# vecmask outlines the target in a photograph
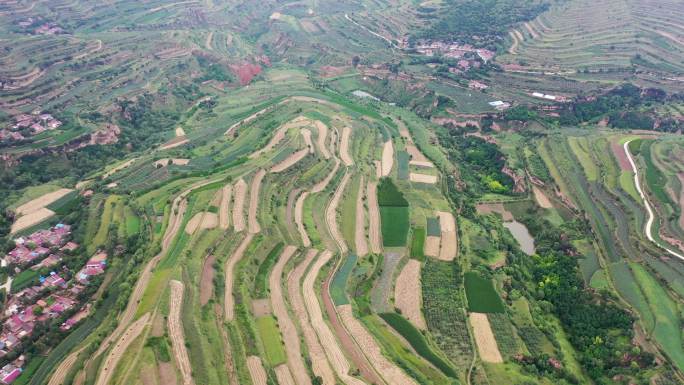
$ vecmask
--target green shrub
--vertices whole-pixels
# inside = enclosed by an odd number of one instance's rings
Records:
[[[408,207],[409,203],[404,197],[390,178],[382,178],[378,186],[378,202],[379,206],[407,207]]]

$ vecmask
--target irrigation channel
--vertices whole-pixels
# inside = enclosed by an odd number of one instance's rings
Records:
[[[646,208],[648,214],[648,218],[644,228],[644,232],[647,238],[654,244],[668,253],[684,261],[684,255],[678,253],[662,245],[655,240],[652,234],[652,227],[654,220],[654,213],[642,188],[640,183],[638,171],[636,164],[629,150],[629,143],[633,140],[630,140],[624,143],[624,150],[634,173],[634,180],[636,188]]]

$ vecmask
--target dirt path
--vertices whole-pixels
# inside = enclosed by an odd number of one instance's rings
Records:
[[[342,351],[336,338],[323,318],[322,312],[318,298],[314,289],[314,284],[322,266],[328,262],[332,256],[332,251],[326,250],[320,254],[319,258],[314,263],[305,278],[303,284],[303,294],[306,306],[309,313],[312,325],[320,340],[321,344],[324,348],[326,356],[340,379],[347,385],[364,385],[364,382],[349,375],[351,367],[346,357]],[[338,335],[340,339],[345,337],[342,335]]]
[[[312,140],[312,134],[310,130],[306,128],[302,128],[301,131],[300,131],[303,137],[310,154],[314,154],[315,153],[315,149]]]
[[[277,164],[273,166],[269,171],[273,173],[278,173],[286,170],[306,157],[309,153],[309,149],[303,149],[294,153],[284,160]]]
[[[480,357],[484,362],[493,363],[502,363],[503,359],[499,350],[488,319],[487,314],[481,313],[470,313],[470,322],[473,328],[473,333],[479,353]]]
[[[335,159],[335,165],[332,171],[322,180],[313,186],[311,190],[312,193],[316,193],[320,192],[324,190],[335,175],[336,174],[338,169],[339,169],[340,163],[339,159]]]
[[[297,385],[287,365],[282,364],[274,368],[274,369],[278,383],[278,385]],[[310,379],[307,376],[308,383],[311,383]]]
[[[351,174],[346,172],[335,192],[327,207],[326,206],[325,217],[326,223],[331,236],[342,254],[345,255],[348,251],[348,247],[341,232],[340,232],[337,220],[337,209]]]
[[[134,322],[123,334],[117,343],[104,360],[102,366],[102,368],[95,384],[98,385],[107,385],[110,380],[119,361],[130,345],[140,334],[148,323],[150,317],[150,313],[147,313]]]
[[[251,184],[250,195],[250,201],[248,217],[248,224],[250,233],[257,233],[261,231],[261,229],[257,219],[260,187],[263,179],[266,173],[264,170],[260,169],[255,175],[253,179]]]
[[[354,317],[351,305],[341,305],[336,308],[344,325],[357,343],[364,354],[372,364],[377,371],[385,380],[387,384],[398,385],[417,385],[417,383],[412,379],[397,366],[386,358],[382,352],[382,350],[375,340],[373,336],[368,332],[360,321]]]
[[[346,166],[352,166],[354,163],[352,158],[349,153],[349,144],[351,132],[351,127],[345,126],[342,131],[342,134],[340,146],[340,157],[343,162]]]
[[[548,197],[544,194],[542,190],[535,186],[532,186],[534,196],[537,203],[540,207],[547,209],[554,207]]]
[[[399,274],[396,281],[394,296],[395,300],[395,305],[407,319],[420,329],[425,330],[426,324],[421,309],[422,294],[420,273],[421,267],[421,263],[414,259],[410,259]]]
[[[439,257],[440,260],[451,261],[456,257],[458,245],[457,244],[457,238],[455,220],[453,216],[450,212],[446,212],[438,211],[437,214],[440,218],[441,238],[441,247]]]
[[[364,256],[368,254],[368,245],[366,241],[365,214],[364,199],[365,185],[363,176],[362,176],[359,184],[357,196],[355,226],[355,250],[358,257]]]
[[[231,322],[234,318],[234,303],[233,290],[234,270],[235,266],[242,258],[254,235],[253,233],[248,233],[238,247],[228,259],[225,264],[224,275],[225,284],[224,288],[224,305],[225,319]]]
[[[393,145],[391,140],[389,140],[384,144],[383,148],[381,164],[381,176],[385,177],[390,174],[393,166],[394,156],[394,150]]]
[[[326,146],[326,142],[328,131],[328,127],[323,122],[319,121],[315,121],[314,124],[316,126],[318,133],[317,139],[317,143],[319,150],[325,159],[329,159],[331,156],[329,151]]]
[[[287,281],[288,287],[288,293],[293,312],[297,316],[311,362],[312,370],[315,375],[321,377],[323,381],[323,385],[336,385],[335,377],[331,367],[327,360],[325,352],[318,339],[310,321],[300,289],[301,280],[307,268],[319,252],[314,249],[309,249],[304,259],[290,274]]]
[[[221,201],[219,207],[219,225],[222,230],[227,230],[230,225],[230,203],[232,196],[232,186],[229,184],[223,187],[221,191]]]
[[[305,200],[309,194],[308,192],[303,192],[298,198],[296,202],[295,207],[294,219],[299,233],[302,239],[302,243],[304,247],[311,247],[311,242],[303,222],[303,208]]]
[[[233,189],[235,194],[233,208],[233,224],[235,232],[239,232],[244,230],[245,228],[244,208],[248,186],[246,182],[242,178],[236,182]]]
[[[269,286],[271,294],[271,303],[274,315],[278,321],[278,325],[283,337],[287,358],[287,362],[298,385],[310,385],[311,383],[306,367],[302,359],[302,354],[299,336],[295,325],[289,315],[283,295],[281,283],[285,266],[297,250],[296,246],[288,245],[282,252],[269,277]]]
[[[380,227],[380,218],[379,207],[377,199],[377,183],[373,181],[369,181],[367,187],[367,196],[369,216],[369,235],[371,252],[377,254],[382,252],[382,243]]]
[[[170,283],[170,295],[168,323],[167,324],[173,352],[177,365],[182,377],[183,385],[193,385],[194,381],[192,377],[192,369],[189,360],[188,352],[186,348],[181,317],[183,297],[184,287],[180,281],[172,280]]]
[[[267,375],[262,363],[261,359],[257,356],[251,356],[247,358],[247,365],[250,376],[254,385],[267,385]]]

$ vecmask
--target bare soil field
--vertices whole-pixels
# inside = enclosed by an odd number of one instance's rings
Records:
[[[218,218],[217,214],[210,212],[199,212],[194,215],[187,223],[184,231],[188,234],[193,234],[199,229],[211,229],[217,227],[218,223]]]
[[[418,384],[398,367],[384,356],[380,347],[369,332],[365,329],[361,322],[353,316],[351,304],[337,306],[337,311],[343,323],[368,359],[388,384],[397,385],[416,385]]]
[[[302,192],[302,194],[298,197],[295,205],[294,216],[294,220],[296,224],[297,228],[302,240],[304,247],[310,247],[311,243],[310,239],[304,225],[303,220],[303,208],[305,200],[309,194],[308,192]]]
[[[406,144],[406,150],[411,157],[409,164],[416,165],[424,167],[434,167],[434,165],[430,162],[428,158],[424,156],[414,144]]]
[[[418,260],[410,259],[397,277],[395,288],[395,306],[400,309],[402,314],[418,328],[424,330],[426,329],[426,324],[421,310],[422,294],[420,276],[421,264]]]
[[[130,345],[140,334],[147,325],[150,317],[150,313],[147,313],[130,325],[126,331],[122,335],[116,344],[105,358],[101,367],[101,370],[96,381],[95,385],[107,385],[109,382],[119,361]]]
[[[48,385],[64,385],[66,377],[71,368],[77,359],[79,355],[84,348],[81,348],[71,353],[64,359],[62,361],[53,374],[49,380]]]
[[[192,371],[186,346],[183,331],[182,321],[181,317],[184,287],[180,281],[172,280],[170,283],[170,298],[169,307],[168,326],[169,336],[171,340],[172,348],[182,379],[183,385],[193,385],[194,381],[192,377]]]
[[[183,145],[189,142],[189,140],[184,136],[177,136],[160,146],[160,150],[166,150],[178,147]]]
[[[47,206],[63,197],[68,194],[75,190],[64,188],[62,188],[57,190],[43,195],[37,198],[27,202],[19,206],[14,210],[17,215],[25,215],[31,213]]]
[[[186,134],[184,130],[181,126],[177,126],[175,130],[175,136],[178,137],[184,137]]]
[[[233,224],[235,232],[239,232],[244,230],[245,228],[244,208],[248,186],[242,178],[236,182],[233,189],[235,194],[234,198],[233,211],[232,213],[233,217]]]
[[[275,133],[271,139],[265,147],[249,155],[249,158],[252,159],[256,158],[272,150],[279,143],[284,139],[289,129],[303,127],[308,121],[308,119],[302,116],[300,116],[283,125],[277,129]]]
[[[266,173],[264,170],[260,169],[255,175],[253,179],[251,184],[250,195],[250,201],[248,217],[248,224],[250,233],[257,233],[261,231],[261,229],[257,219],[260,187],[263,179]]]
[[[438,211],[437,214],[440,218],[441,238],[441,248],[440,250],[439,259],[447,261],[452,261],[456,256],[458,247],[455,220],[453,216],[450,212],[444,212]]]
[[[504,222],[506,222],[514,220],[512,213],[505,209],[502,203],[487,203],[485,204],[480,204],[476,205],[476,210],[478,214],[483,215],[487,215],[493,213],[497,213],[501,215]]]
[[[340,157],[343,162],[346,166],[352,166],[354,163],[352,158],[349,153],[349,144],[351,132],[351,127],[346,126],[342,129],[342,133],[340,145]]]
[[[306,128],[301,128],[301,133],[303,137],[310,154],[314,154],[315,153],[315,149],[312,140],[312,134],[310,130]]]
[[[368,254],[368,245],[366,240],[365,217],[364,197],[365,187],[364,179],[362,175],[359,185],[357,195],[355,225],[355,249],[357,256],[361,257]]]
[[[11,227],[10,234],[13,234],[42,222],[47,219],[55,215],[55,214],[52,210],[45,208],[40,208],[20,217],[13,223]]]
[[[171,363],[160,362],[158,366],[158,371],[160,382],[160,384],[167,385],[177,385],[177,378],[175,370]]]
[[[326,140],[328,132],[328,127],[322,122],[318,120],[313,123],[316,127],[318,132],[317,143],[319,150],[325,159],[330,159],[331,155],[326,145]]]
[[[488,319],[487,314],[481,313],[470,313],[470,322],[473,328],[473,332],[480,356],[484,362],[493,363],[501,363],[504,362],[500,353]]]
[[[335,376],[328,362],[324,351],[311,324],[300,289],[301,280],[307,268],[319,252],[314,249],[309,249],[303,261],[298,264],[288,277],[287,281],[289,298],[294,314],[297,316],[311,362],[312,370],[315,375],[321,377],[323,381],[323,385],[335,385]]]
[[[535,186],[532,186],[533,192],[535,199],[535,200],[540,207],[547,209],[552,208],[553,206],[551,202],[547,196],[546,196],[542,190]]]
[[[163,158],[154,162],[154,165],[156,168],[163,167],[170,165],[176,165],[183,166],[187,165],[190,161],[190,159],[182,158]]]
[[[327,226],[331,236],[342,254],[346,254],[348,250],[348,247],[341,232],[340,232],[337,220],[337,208],[350,177],[351,173],[346,172],[335,192],[328,205],[325,212],[325,218]]]
[[[278,383],[278,385],[297,385],[287,365],[282,364],[274,368],[274,369]],[[307,376],[308,383],[311,383],[310,378],[309,380]]]
[[[616,140],[611,142],[611,147],[613,154],[619,165],[621,170],[631,172],[632,170],[631,165],[624,150],[623,146]]]
[[[349,375],[351,367],[346,357],[342,351],[336,338],[323,317],[319,301],[314,288],[320,269],[329,261],[332,256],[332,251],[325,250],[314,263],[305,278],[303,284],[303,294],[306,306],[309,313],[312,325],[320,340],[321,345],[324,347],[326,356],[340,379],[347,385],[364,385],[364,382]],[[346,333],[342,335],[338,335],[341,340]]]
[[[424,255],[432,257],[439,257],[440,243],[441,238],[436,236],[427,236],[426,239],[424,249]]]
[[[269,277],[269,286],[271,293],[271,303],[275,316],[278,321],[278,325],[284,341],[287,358],[287,362],[292,371],[294,377],[299,385],[310,385],[311,381],[302,358],[302,354],[299,336],[295,325],[289,315],[283,294],[281,283],[285,266],[298,249],[294,246],[288,244],[282,252]]]
[[[369,230],[370,248],[373,253],[378,253],[382,252],[382,243],[380,227],[380,218],[379,207],[377,199],[377,182],[369,181],[367,185],[367,196],[369,216]]]
[[[433,184],[437,183],[437,176],[433,175],[424,174],[416,173],[410,173],[409,176],[410,181],[412,182],[428,184]]]
[[[337,159],[335,159],[335,165],[332,171],[322,180],[313,186],[311,190],[312,193],[316,193],[320,192],[324,190],[335,175],[340,165],[340,161]]]
[[[252,312],[255,318],[258,318],[264,316],[271,315],[272,313],[271,303],[270,299],[255,299],[251,301]]]
[[[200,283],[200,303],[202,306],[206,305],[213,296],[214,286],[213,288],[214,269],[213,264],[215,263],[216,259],[214,255],[209,255],[205,260],[203,266]]]
[[[247,365],[253,385],[267,385],[267,375],[262,363],[261,359],[257,356],[251,356],[247,358]]]
[[[232,196],[232,186],[229,184],[223,187],[221,191],[221,200],[219,206],[219,227],[223,230],[227,230],[230,225],[230,203]]]
[[[235,266],[242,258],[246,250],[254,235],[253,233],[248,233],[238,247],[228,259],[225,264],[224,275],[225,282],[224,299],[224,307],[225,319],[231,322],[234,318],[234,299],[233,292],[234,270]]]
[[[381,176],[385,177],[390,174],[393,166],[394,158],[394,150],[393,145],[391,140],[389,140],[384,144],[383,148],[381,166],[382,164],[382,169]]]
[[[269,171],[273,173],[278,173],[286,170],[292,166],[306,157],[309,153],[309,149],[302,149],[292,154],[287,158],[274,166]]]

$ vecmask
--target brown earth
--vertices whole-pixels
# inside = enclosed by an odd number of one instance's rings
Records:
[[[284,341],[287,358],[287,362],[292,371],[294,377],[299,385],[310,385],[311,381],[302,358],[302,354],[299,337],[296,326],[290,317],[288,311],[283,294],[281,283],[285,266],[298,249],[294,246],[288,244],[282,252],[269,277],[269,286],[271,293],[271,303],[275,316],[278,321],[278,325]]]
[[[382,170],[381,174],[383,177],[388,176],[391,172],[393,166],[394,156],[394,151],[392,142],[393,141],[389,140],[384,144],[383,148],[381,164],[382,166]]]
[[[306,157],[309,153],[309,149],[302,149],[292,154],[287,158],[279,163],[275,165],[271,168],[270,172],[274,173],[278,173],[286,170],[292,166]]]
[[[337,220],[337,208],[341,199],[351,174],[347,171],[337,188],[327,207],[326,206],[325,216],[326,224],[331,236],[342,254],[346,254],[348,250],[348,247],[341,232],[340,232]]]
[[[240,65],[230,65],[231,70],[235,73],[239,80],[241,86],[244,86],[250,83],[254,77],[261,73],[262,69],[258,64],[244,63]]]
[[[400,309],[402,314],[418,328],[424,330],[426,329],[426,325],[421,308],[422,297],[420,269],[421,271],[421,263],[414,259],[410,259],[397,277],[395,288],[395,306]]]
[[[342,131],[342,135],[340,145],[340,157],[343,162],[346,166],[352,166],[354,163],[352,158],[349,153],[349,144],[351,132],[351,127],[345,126]]]
[[[203,266],[200,283],[200,302],[201,306],[206,305],[213,296],[214,287],[213,286],[214,270],[213,266],[216,260],[215,255],[209,255],[205,260]]]
[[[103,361],[101,370],[97,378],[96,385],[107,385],[113,374],[119,361],[122,357],[130,345],[140,334],[147,325],[150,317],[150,313],[147,313],[130,325],[130,326],[123,334],[116,344]]]
[[[322,180],[313,186],[311,190],[312,193],[316,193],[320,192],[324,190],[335,175],[336,174],[338,169],[339,169],[340,163],[339,159],[335,159],[335,165],[332,171]]]
[[[316,332],[325,351],[328,360],[340,379],[347,385],[364,385],[363,381],[349,375],[351,367],[347,359],[340,346],[340,341],[345,348],[352,347],[353,350],[347,352],[355,363],[359,360],[363,366],[364,359],[360,353],[354,353],[356,348],[353,342],[337,319],[332,302],[329,298],[329,296],[323,295],[327,307],[329,301],[332,308],[332,313],[330,321],[335,329],[339,342],[325,321],[323,316],[318,298],[314,289],[314,284],[321,269],[332,257],[332,252],[326,249],[314,263],[305,278],[303,284],[303,293],[306,306],[310,316],[312,325]],[[371,383],[380,383],[376,375]],[[327,283],[323,288],[323,293],[327,292]],[[367,373],[374,374],[371,370],[370,372],[365,365]]]
[[[187,223],[184,231],[188,234],[193,234],[199,229],[211,229],[217,227],[218,223],[218,218],[217,214],[210,212],[199,212],[194,215]]]
[[[382,252],[382,243],[380,225],[380,220],[379,207],[377,199],[377,182],[369,181],[367,187],[367,196],[369,216],[369,236],[371,253],[372,252],[377,254]]]
[[[64,188],[62,188],[57,190],[43,195],[25,203],[19,206],[14,210],[17,215],[25,215],[38,210],[47,206],[63,197],[68,194],[75,190]]]
[[[165,150],[170,149],[181,146],[189,142],[189,140],[184,136],[179,136],[170,140],[161,146],[160,145],[160,150]]]
[[[624,171],[632,172],[631,165],[629,161],[622,145],[617,141],[611,141],[611,147],[613,154],[619,165],[621,170]]]
[[[247,358],[247,365],[250,376],[254,385],[267,385],[267,375],[262,363],[261,359],[257,356],[251,356]]]
[[[184,166],[190,163],[190,159],[182,158],[163,158],[154,162],[154,165],[156,168],[163,167],[170,165],[175,165]]]
[[[451,261],[456,257],[458,247],[455,220],[453,216],[450,212],[444,212],[438,211],[437,214],[440,218],[441,238],[441,245],[439,257],[440,260]]]
[[[235,266],[242,258],[246,250],[254,235],[253,233],[248,233],[238,247],[228,259],[225,264],[224,277],[225,282],[224,299],[224,305],[225,319],[231,322],[234,318],[234,303],[233,290],[234,270]]]
[[[264,316],[271,315],[272,313],[271,303],[269,299],[255,299],[251,301],[252,312],[255,318],[258,318]]]
[[[437,183],[437,176],[433,175],[424,174],[416,173],[410,173],[409,176],[410,181],[412,182],[428,184],[433,184]]]
[[[242,178],[236,182],[233,189],[235,195],[234,200],[232,216],[233,216],[233,224],[235,232],[243,231],[245,227],[244,208],[248,186]]]
[[[192,368],[190,364],[189,358],[185,342],[181,317],[184,287],[180,281],[172,280],[170,283],[170,291],[169,314],[167,324],[173,352],[179,370],[181,374],[183,385],[193,385],[194,381],[192,377]]]
[[[294,313],[298,318],[311,363],[312,370],[315,375],[321,377],[323,381],[323,385],[336,385],[335,377],[331,367],[327,360],[325,351],[321,345],[311,324],[300,289],[301,280],[307,268],[319,252],[314,249],[309,249],[303,261],[299,263],[289,275],[287,281],[289,299]]]
[[[368,332],[359,320],[354,317],[351,305],[338,305],[336,309],[343,323],[369,361],[388,384],[397,385],[417,385],[417,383],[412,379],[401,369],[385,357],[381,348],[370,333]]]
[[[167,385],[176,385],[178,380],[176,374],[174,367],[171,363],[160,362],[158,366],[158,370],[160,382],[160,384]]]
[[[260,169],[255,175],[253,179],[251,184],[250,195],[250,201],[248,217],[248,224],[250,233],[257,233],[261,231],[261,229],[257,219],[260,187],[263,179],[266,173],[264,170]]]
[[[232,186],[229,184],[223,187],[221,191],[221,199],[219,207],[219,227],[223,230],[227,230],[230,225],[230,203],[232,195]]]
[[[470,322],[473,328],[473,332],[480,356],[482,361],[490,363],[502,363],[503,359],[500,353],[488,319],[487,314],[481,313],[470,313]]]
[[[314,154],[315,150],[314,145],[312,141],[312,134],[310,130],[306,128],[301,128],[301,133],[303,137],[310,154]]]
[[[317,139],[317,143],[319,150],[325,159],[329,159],[331,156],[329,151],[326,145],[326,140],[328,132],[328,127],[322,122],[317,120],[317,121],[313,122],[317,129],[318,133]]]
[[[11,226],[10,234],[13,234],[42,222],[56,214],[53,211],[47,208],[40,208],[34,211],[33,211],[28,214],[20,216]]]
[[[476,210],[478,214],[483,215],[487,215],[493,213],[497,213],[501,215],[504,222],[506,222],[514,220],[512,213],[505,209],[502,203],[484,203],[476,205]]]
[[[426,256],[439,257],[440,243],[441,238],[437,236],[427,236],[426,239],[424,249],[424,253]]]
[[[303,221],[303,210],[304,202],[309,193],[304,191],[298,198],[295,205],[295,212],[294,216],[298,231],[302,239],[303,246],[308,248],[311,244],[310,239],[306,231]]]
[[[542,190],[535,186],[532,186],[534,196],[537,203],[540,207],[547,209],[554,207],[548,197],[544,194]]]
[[[281,364],[274,369],[278,383],[278,385],[297,385],[287,365]],[[310,378],[309,381],[310,384]]]

